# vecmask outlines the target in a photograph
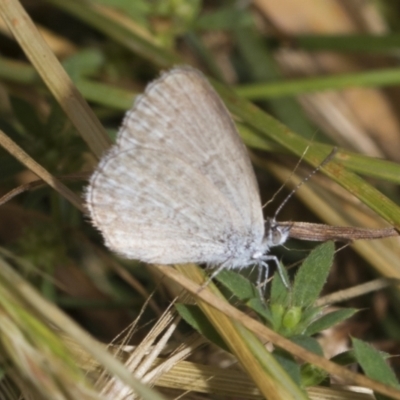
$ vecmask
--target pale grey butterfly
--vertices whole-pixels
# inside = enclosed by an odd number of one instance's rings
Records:
[[[108,247],[126,258],[161,264],[202,263],[216,268],[212,277],[223,269],[237,269],[255,264],[259,266],[259,282],[263,276],[261,270],[268,271],[267,261],[273,260],[279,266],[277,258],[268,254],[270,247],[283,244],[289,235],[290,225],[279,225],[274,218],[264,221],[258,186],[246,148],[240,138],[233,121],[223,102],[201,72],[187,66],[175,68],[165,73],[146,88],[145,93],[137,98],[132,109],[126,115],[117,136],[116,143],[104,156],[92,176],[86,194],[86,201],[94,225],[100,230]]]

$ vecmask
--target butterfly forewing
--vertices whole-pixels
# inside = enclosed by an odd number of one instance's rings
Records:
[[[144,95],[139,98],[131,112],[127,113],[118,142],[121,148],[127,148],[129,141],[134,141],[156,149],[168,149],[197,168],[213,182],[241,214],[246,224],[256,224],[258,229],[262,228],[262,215],[257,184],[247,151],[240,138],[225,106],[208,82],[200,72],[189,67],[173,69],[148,86]]]

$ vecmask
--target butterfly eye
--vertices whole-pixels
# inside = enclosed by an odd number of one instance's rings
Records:
[[[271,246],[275,246],[283,244],[287,239],[289,235],[289,233],[290,227],[286,226],[283,226],[275,225],[271,231],[271,237],[272,241]]]
[[[265,237],[264,242],[270,247],[277,246],[282,244],[286,241],[289,236],[289,234],[291,227],[290,225],[281,225],[272,218],[268,218],[265,223]]]

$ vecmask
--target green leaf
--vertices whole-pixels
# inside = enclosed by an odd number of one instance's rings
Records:
[[[301,382],[303,387],[317,385],[324,381],[328,375],[325,371],[311,364],[305,363],[300,367]],[[323,356],[323,351],[320,345],[316,339],[303,335],[298,335],[290,338],[291,341],[295,343],[309,351],[321,356]]]
[[[246,304],[246,305],[271,324],[272,324],[273,321],[273,317],[269,307],[258,297],[256,298],[250,299]]]
[[[292,296],[292,305],[294,306],[307,307],[313,304],[318,297],[327,278],[333,260],[334,248],[333,242],[329,241],[315,248],[306,259],[296,274],[293,286]]]
[[[323,356],[323,351],[318,341],[315,339],[308,336],[302,335],[298,335],[291,337],[290,340],[295,343],[309,351],[321,356]]]
[[[324,315],[309,325],[305,333],[308,335],[312,335],[322,331],[349,318],[355,314],[359,310],[352,308],[346,308],[348,309],[343,309],[335,311],[329,313]]]
[[[301,378],[302,386],[307,387],[312,386],[316,386],[320,384],[327,379],[328,375],[328,373],[320,368],[314,365],[306,363],[307,364],[302,365],[301,368]]]
[[[278,271],[274,275],[271,286],[270,302],[272,306],[273,305],[278,304],[286,307],[290,305],[290,292],[288,288],[284,284],[280,275]],[[290,281],[286,275],[287,282]],[[286,271],[283,267],[281,271]]]
[[[331,361],[343,366],[346,366],[357,363],[354,350],[352,349],[338,354],[331,358]]]
[[[266,320],[272,325],[272,316],[270,310],[260,297],[258,291],[252,283],[247,279],[238,273],[227,270],[223,270],[217,275],[215,279],[217,280],[226,288],[240,300],[244,302],[250,308]]]
[[[254,286],[250,281],[241,275],[235,272],[227,270],[223,270],[217,275],[215,279],[225,286],[228,289],[239,299],[243,301],[246,301],[250,299],[259,297],[257,289]]]
[[[274,331],[279,332],[280,332],[282,326],[282,322],[285,311],[285,307],[283,305],[279,304],[271,304],[270,307],[272,319],[272,327]]]
[[[273,355],[277,361],[292,379],[297,385],[301,386],[301,378],[300,367],[292,355],[281,349],[277,348],[273,353]]]
[[[321,315],[323,307],[308,307],[310,308],[303,309],[302,317],[300,322],[297,327],[297,332],[300,334],[305,334],[308,336],[310,336],[306,331],[309,325],[314,321]]]
[[[393,371],[386,362],[386,358],[383,353],[375,349],[370,345],[362,341],[352,337],[352,341],[356,358],[358,362],[367,376],[389,386],[400,389],[400,385]],[[387,397],[375,393],[376,399],[386,399]]]
[[[83,76],[89,76],[94,74],[98,72],[105,62],[105,58],[101,51],[97,49],[87,49],[78,52],[69,57],[63,61],[63,66],[70,76],[75,79],[79,78]]]
[[[208,339],[219,347],[223,349],[228,352],[231,352],[219,334],[213,326],[206,317],[197,306],[181,304],[177,303],[175,306],[178,312],[183,319],[196,330]]]
[[[306,364],[300,368],[299,364],[294,360],[292,356],[282,349],[276,349],[273,354],[277,360],[294,381],[303,386],[309,385],[310,382],[320,382],[325,379],[326,373],[320,370]],[[299,335],[291,338],[290,340],[306,349],[320,355],[324,354],[319,344],[315,339],[302,335]]]

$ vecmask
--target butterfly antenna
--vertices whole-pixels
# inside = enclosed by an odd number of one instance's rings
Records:
[[[313,170],[301,181],[298,183],[286,197],[277,209],[274,215],[273,220],[275,220],[277,216],[286,204],[299,188],[305,183],[309,180],[325,165],[332,160],[332,159],[335,155],[337,153],[338,149],[335,147],[327,157]],[[293,173],[288,177],[290,178],[293,174]],[[304,152],[303,155],[304,157]]]
[[[273,194],[272,198],[265,203],[262,207],[263,209],[266,207],[275,200],[276,196],[280,193],[290,180],[299,167],[311,145],[307,145],[301,156],[294,167],[289,175],[282,184],[277,191]]]

